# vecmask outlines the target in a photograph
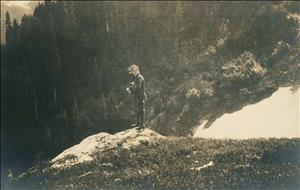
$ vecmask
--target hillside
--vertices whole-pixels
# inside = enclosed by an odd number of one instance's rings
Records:
[[[171,189],[250,189],[298,189],[300,185],[300,157],[299,153],[300,139],[277,139],[273,138],[269,139],[232,140],[228,139],[219,140],[198,138],[176,137],[163,137],[148,129],[138,132],[134,128],[114,135],[102,133],[88,137],[79,144],[66,150],[55,158],[47,162],[43,162],[14,178],[5,186],[9,188],[48,189]],[[93,159],[80,160],[78,156],[82,152],[75,151],[79,145],[83,154],[87,153]],[[57,165],[61,163],[70,163],[72,159],[74,164],[64,165]]]
[[[6,15],[6,43],[1,45],[1,119],[1,173],[7,174],[9,169],[17,173],[40,161],[54,157],[67,148],[77,144],[90,135],[102,132],[113,134],[130,128],[135,119],[133,99],[125,90],[130,80],[126,69],[132,64],[138,64],[145,79],[145,90],[148,97],[145,106],[147,128],[166,136],[186,137],[191,136],[195,128],[207,120],[205,128],[210,127],[215,120],[226,113],[231,113],[267,98],[280,87],[299,85],[300,55],[300,14],[298,1],[263,1],[257,2],[197,1],[129,1],[125,2],[111,1],[47,1],[37,5],[30,15],[24,15],[18,23],[13,21],[14,16]]]

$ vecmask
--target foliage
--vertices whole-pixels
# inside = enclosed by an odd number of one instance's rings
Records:
[[[239,89],[242,87],[244,87],[240,84],[247,83],[243,85],[245,86],[249,86],[249,84],[254,84],[257,80],[258,79],[262,78],[266,72],[266,69],[263,68],[260,63],[258,63],[253,54],[249,52],[245,52],[238,57],[238,58],[230,60],[231,61],[226,62],[222,68],[222,74],[221,81],[224,81],[225,84],[221,84],[222,87],[227,85],[227,86],[231,87],[232,86],[236,88],[234,89]]]
[[[173,138],[157,140],[152,143],[144,143],[140,146],[129,149],[119,148],[106,150],[103,154],[97,155],[97,160],[91,163],[75,166],[71,168],[63,170],[56,170],[50,169],[48,164],[41,164],[31,169],[14,180],[11,187],[23,187],[45,189],[143,189],[247,189],[297,189],[300,185],[299,180],[300,174],[299,169],[300,165],[299,153],[300,143],[299,139],[274,139],[276,138],[264,139],[234,140],[227,139],[223,140],[183,138]]]

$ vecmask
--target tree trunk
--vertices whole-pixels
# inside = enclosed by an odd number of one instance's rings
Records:
[[[38,104],[36,94],[36,89],[34,89],[34,103],[35,117],[38,122],[39,119],[38,108]]]
[[[57,106],[57,94],[56,87],[54,87],[53,92],[54,100],[56,108]]]

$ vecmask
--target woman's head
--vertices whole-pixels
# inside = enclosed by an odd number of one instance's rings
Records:
[[[134,65],[130,65],[127,70],[128,70],[128,74],[131,75],[137,76],[140,72],[139,67],[137,65],[133,64]]]

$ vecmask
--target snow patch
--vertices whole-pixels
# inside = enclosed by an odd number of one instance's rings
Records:
[[[189,168],[192,170],[200,171],[200,170],[213,166],[214,164],[211,160],[209,163],[199,167],[195,168]]]
[[[199,127],[195,131],[194,137],[211,138],[219,138],[224,139],[228,138],[235,139],[264,138],[269,138],[273,137],[278,138],[299,138],[300,136],[299,114],[300,106],[300,90],[299,86],[295,86],[290,89],[290,87],[281,87],[269,97],[255,104],[245,106],[244,108],[234,113],[226,114],[214,121],[210,127],[206,129],[207,121],[203,121]]]

